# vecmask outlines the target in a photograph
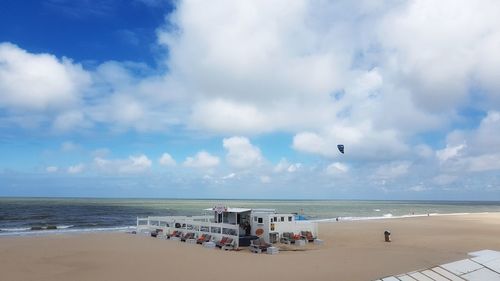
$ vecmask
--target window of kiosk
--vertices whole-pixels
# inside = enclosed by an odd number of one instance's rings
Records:
[[[292,220],[292,216],[288,216],[288,221],[291,222]]]
[[[259,217],[258,219],[258,223],[263,223],[263,218]]]

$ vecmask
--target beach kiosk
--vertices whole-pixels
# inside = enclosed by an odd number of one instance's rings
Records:
[[[230,237],[234,242],[234,247],[248,246],[251,239],[261,238],[268,243],[278,243],[285,233],[291,233],[299,235],[305,232],[311,233],[313,237],[318,237],[317,223],[304,220],[296,220],[296,214],[290,213],[277,213],[275,209],[261,209],[239,208],[228,207],[223,205],[217,205],[211,208],[204,209],[204,214],[201,216],[175,216],[157,217],[137,218],[137,232],[147,232],[158,231],[167,236],[175,231],[184,233],[193,232],[198,238],[202,235],[210,235],[211,239],[215,241],[219,241],[224,237]]]

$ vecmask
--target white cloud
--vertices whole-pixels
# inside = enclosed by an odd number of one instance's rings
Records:
[[[293,141],[293,148],[299,151],[320,155],[331,158],[348,157],[351,159],[358,159],[362,158],[369,159],[384,159],[401,156],[408,152],[409,148],[400,138],[395,130],[376,130],[369,121],[354,126],[338,125],[331,126],[320,134],[309,132],[302,132],[295,135]],[[345,147],[345,154],[342,155],[338,150],[337,145],[342,143]]]
[[[54,173],[58,171],[60,169],[56,166],[47,166],[49,167],[45,167],[47,168],[45,169],[47,173]]]
[[[130,164],[131,165],[123,167],[126,171],[142,171],[148,169],[152,166],[152,162],[148,157],[143,154],[135,156],[129,156]]]
[[[107,159],[100,157],[94,157],[94,164],[98,171],[104,172],[115,173],[122,173],[126,174],[141,173],[148,171],[152,166],[152,162],[145,154],[138,155],[132,155],[125,159]]]
[[[418,192],[422,192],[430,190],[430,189],[431,188],[427,187],[421,183],[419,184],[418,184],[414,186],[409,187],[408,189],[409,191]]]
[[[448,174],[441,174],[436,176],[432,179],[432,183],[440,185],[447,185],[452,183],[456,181],[458,178],[457,176]]]
[[[127,130],[131,128],[141,132],[148,131],[153,131],[168,127],[170,121],[166,118],[157,110],[153,107],[154,101],[150,104],[136,96],[123,93],[116,93],[116,94],[104,100],[99,104],[88,109],[88,113],[91,119],[95,122],[105,124],[113,124],[113,128],[120,131]]]
[[[218,133],[249,134],[279,131],[297,133],[297,149],[331,157],[334,152],[329,146],[343,135],[332,136],[331,130],[344,129],[362,137],[357,142],[358,148],[369,147],[376,139],[377,143],[359,155],[363,157],[382,141],[390,141],[385,146],[392,156],[400,154],[415,133],[442,128],[450,123],[458,106],[474,100],[468,90],[472,86],[479,88],[486,104],[477,104],[483,109],[500,104],[498,93],[500,86],[493,73],[498,73],[500,56],[495,52],[500,32],[497,15],[499,4],[494,1],[406,1],[398,2],[380,1],[376,4],[366,1],[313,2],[300,0],[291,4],[287,1],[274,1],[272,7],[265,1],[239,2],[221,0],[205,4],[188,1],[175,2],[176,8],[168,17],[168,23],[157,31],[158,42],[169,48],[168,73],[155,71],[140,63],[107,61],[91,73],[66,59],[60,60],[49,54],[30,54],[11,44],[2,44],[6,57],[21,57],[37,66],[40,61],[49,65],[50,78],[34,76],[37,83],[52,85],[42,101],[35,99],[15,99],[22,104],[43,108],[58,102],[73,104],[80,102],[79,108],[70,108],[53,117],[56,130],[69,130],[76,125],[91,128],[94,123],[101,123],[119,130],[158,131],[179,124],[191,128]],[[307,134],[317,134],[323,147],[319,152],[299,142]],[[32,77],[28,70],[36,67],[18,67],[20,72],[8,71],[9,77]],[[82,101],[80,90],[88,87],[90,73],[92,77],[91,97]],[[23,60],[9,59],[9,63],[17,66]],[[62,73],[55,80],[50,73]],[[162,1],[142,1],[149,4]]]
[[[171,155],[167,153],[163,153],[159,160],[158,161],[161,165],[166,166],[174,166],[176,165],[176,161],[173,159]]]
[[[274,2],[271,10],[265,2],[236,2],[216,1],[207,6],[180,1],[176,11],[170,16],[168,26],[178,27],[158,30],[159,41],[168,46],[171,55],[169,61],[173,77],[184,83],[195,98],[190,121],[195,128],[220,133],[251,134],[283,130],[295,133],[294,148],[300,151],[337,158],[336,144],[344,142],[352,159],[397,159],[411,151],[409,144],[417,133],[444,128],[455,118],[455,109],[471,97],[468,91],[473,81],[486,88],[487,72],[479,69],[497,70],[496,64],[487,62],[484,55],[497,58],[496,52],[480,46],[492,46],[500,30],[494,11],[498,11],[498,4],[491,1],[483,1],[479,4],[466,1],[453,2],[443,1],[437,4],[431,1],[393,3],[386,0],[375,5],[368,1],[354,2],[315,2],[299,1],[291,5],[285,1]],[[485,10],[486,21],[469,26],[471,19]],[[420,150],[420,156],[428,159],[430,150]],[[496,99],[491,90],[486,96],[490,100]]]
[[[193,157],[187,157],[183,164],[186,167],[197,168],[208,169],[213,168],[219,165],[220,161],[219,157],[214,156],[209,153],[205,151],[200,151]]]
[[[85,114],[91,122],[107,125],[117,131],[124,131],[132,129],[140,132],[161,131],[180,123],[180,119],[184,119],[185,111],[188,105],[188,95],[176,86],[178,82],[153,71],[144,64],[138,63],[108,61],[98,66],[93,74],[94,84],[92,89],[95,96],[93,104],[88,104],[85,109]]]
[[[349,167],[345,164],[339,162],[335,162],[330,164],[326,167],[326,173],[330,175],[337,175],[346,173],[349,171]]]
[[[274,172],[282,172],[286,170],[289,166],[290,165],[288,161],[284,158],[282,158],[278,164],[274,167]]]
[[[294,4],[283,2],[276,2],[270,10],[268,4],[262,2],[242,3],[222,1],[208,5],[180,2],[175,13],[171,15],[169,25],[177,25],[182,32],[176,33],[160,30],[159,35],[160,42],[167,44],[172,53],[170,61],[174,75],[182,79],[192,92],[198,93],[201,101],[193,107],[192,123],[196,126],[219,132],[236,133],[248,132],[253,133],[264,132],[281,127],[293,127],[292,122],[288,120],[294,116],[294,112],[282,109],[294,108],[299,109],[304,107],[303,101],[313,97],[317,106],[316,98],[327,100],[330,92],[341,79],[337,64],[348,63],[343,57],[337,58],[335,50],[327,50],[322,41],[326,32],[314,33],[313,27],[303,26],[304,20],[309,17],[307,4],[301,1]],[[266,10],[266,13],[254,13],[260,10]],[[294,97],[304,99],[293,101]],[[281,109],[276,111],[278,104]]]
[[[207,6],[182,1],[169,19],[168,27],[175,26],[179,32],[171,32],[172,27],[158,32],[160,42],[167,45],[171,54],[169,61],[173,76],[182,80],[190,92],[196,93],[197,102],[192,109],[191,121],[196,128],[225,133],[258,133],[279,130],[313,132],[329,131],[331,125],[343,121],[341,126],[362,132],[363,136],[391,135],[394,140],[388,147],[405,142],[397,130],[413,131],[435,126],[441,122],[429,114],[420,112],[413,104],[411,95],[398,89],[399,77],[386,70],[384,53],[364,55],[369,47],[379,44],[378,32],[368,32],[379,25],[387,10],[395,9],[402,5],[391,5],[385,2],[375,6],[367,2],[353,3],[340,2],[336,3],[298,1],[292,5],[285,1],[274,2],[272,10],[265,2],[244,3],[221,1],[216,1]],[[368,119],[376,123],[366,125]],[[413,126],[407,126],[404,121],[411,122]],[[349,11],[349,17],[345,17],[345,11]],[[358,62],[360,53],[364,59]],[[344,94],[333,97],[336,92]],[[267,13],[253,13],[263,10]]]
[[[135,130],[140,131],[158,131],[180,123],[179,119],[184,118],[189,103],[180,104],[178,100],[186,100],[186,95],[175,86],[178,82],[154,72],[142,63],[108,61],[101,64],[94,71],[84,70],[82,66],[67,58],[60,59],[50,54],[34,54],[9,43],[0,43],[0,109],[7,109],[8,116],[0,121],[12,125],[20,125],[27,128],[43,128],[50,125],[56,133],[64,133],[68,131],[79,131],[93,128],[98,124],[109,127],[115,131]],[[166,85],[168,79],[170,83]]]
[[[49,109],[62,109],[76,105],[79,101],[85,89],[90,83],[90,75],[79,65],[74,63],[69,59],[65,58],[59,59],[52,55],[48,54],[33,54],[21,49],[15,45],[8,43],[0,43],[0,107],[16,110],[28,110],[41,111]]]
[[[264,176],[260,176],[259,178],[262,184],[263,183],[269,183],[271,182],[271,178],[269,176],[263,175]]]
[[[498,152],[498,147],[500,147],[500,111],[489,111],[485,117],[481,121],[478,128],[476,130],[468,132],[462,137],[467,138],[467,143],[470,144],[468,148],[472,153],[476,154],[494,153]]]
[[[492,46],[500,42],[500,27],[497,15],[500,10],[499,2],[489,0],[472,2],[464,0],[456,1],[427,1],[408,1],[403,5],[391,11],[380,22],[379,36],[382,40],[382,47],[387,50],[388,57],[386,64],[389,71],[396,71],[400,74],[398,78],[401,82],[405,81],[412,92],[412,97],[419,106],[432,111],[452,110],[468,101],[468,91],[470,86],[477,82],[486,89],[485,97],[498,101],[494,96],[498,89],[499,84],[492,81],[492,73],[498,73],[499,68],[500,55],[492,51]]]
[[[465,143],[453,146],[447,145],[446,148],[436,151],[436,156],[439,160],[440,162],[444,162],[446,161],[457,157],[460,156],[460,151],[467,147]]]
[[[298,170],[302,167],[302,164],[300,163],[296,163],[292,164],[288,167],[287,172],[292,173],[296,172]]]
[[[415,147],[416,154],[420,157],[423,158],[429,158],[434,157],[434,153],[433,149],[429,146],[424,144],[420,144]]]
[[[195,105],[193,109],[193,114],[191,118],[196,127],[200,127],[204,129],[212,130],[218,132],[238,133],[239,132],[264,132],[272,130],[271,124],[268,117],[254,106],[237,102],[232,102],[227,100],[218,99],[214,100],[201,102]]]
[[[222,177],[222,179],[231,179],[236,177],[236,174],[235,173],[232,173],[228,174]]]
[[[483,155],[475,157],[470,157],[465,159],[468,163],[468,167],[469,171],[477,172],[486,171],[496,170],[500,170],[500,152],[495,154]]]
[[[75,165],[68,167],[67,172],[71,174],[75,174],[80,173],[83,171],[85,166],[83,166],[85,165],[80,163],[80,164]]]
[[[86,119],[85,115],[81,111],[77,110],[70,110],[61,113],[56,116],[53,122],[53,129],[58,132],[62,132],[81,129],[92,128],[92,122]]]
[[[268,134],[293,135],[293,149],[324,158],[330,165],[314,170],[308,166],[283,160],[274,167],[267,164],[260,150],[245,137],[224,138],[227,163],[243,178],[241,169],[259,166],[258,170],[246,171],[257,181],[268,182],[272,179],[264,174],[273,173],[272,182],[278,184],[286,178],[300,178],[286,173],[299,172],[322,185],[329,181],[325,174],[331,173],[341,175],[356,167],[356,180],[378,180],[389,192],[395,182],[412,181],[406,175],[418,175],[437,185],[460,184],[461,179],[471,175],[479,176],[498,169],[500,140],[500,54],[497,49],[500,44],[500,3],[494,0],[390,1],[274,1],[271,6],[267,1],[238,1],[214,0],[209,3],[178,1],[166,24],[157,31],[159,44],[168,47],[168,59],[158,62],[159,68],[154,70],[142,63],[108,61],[86,71],[76,62],[49,54],[34,54],[8,43],[0,44],[0,129],[19,124],[22,128],[49,128],[58,133],[93,130],[119,132],[133,130],[145,133],[152,131],[187,134],[191,137],[208,136],[215,139],[221,136]],[[106,154],[98,153],[93,164],[84,167],[114,172],[149,171],[152,164],[146,156],[135,156],[124,159],[109,159]],[[185,167],[213,168],[221,164],[219,158],[203,151],[183,162]],[[346,153],[340,155],[336,144],[344,144]],[[430,146],[444,141],[445,145],[436,151]],[[164,0],[141,0],[152,6]],[[228,175],[226,171],[211,177],[218,179]],[[486,113],[478,127],[476,118]],[[400,190],[418,184],[402,184]],[[174,162],[168,157],[159,164]],[[450,132],[445,139],[436,137]]]
[[[302,164],[300,163],[289,163],[286,158],[282,158],[280,161],[273,169],[274,172],[279,173],[286,171],[286,172],[293,173],[302,168]]]
[[[500,113],[497,111],[489,111],[485,117],[481,121],[477,128],[468,130],[456,130],[448,134],[446,147],[440,150],[436,151],[436,155],[443,167],[449,172],[459,173],[474,172],[480,172],[500,170],[500,155],[497,148],[500,147]]]
[[[411,163],[406,161],[402,161],[402,162],[397,161],[391,163],[382,165],[377,168],[374,174],[374,177],[378,179],[392,179],[400,177],[407,174],[411,165]]]
[[[111,164],[111,161],[104,158],[98,156],[94,158],[94,162],[98,168],[103,169],[104,169],[109,165]]]
[[[223,146],[227,152],[226,159],[229,165],[233,167],[240,168],[247,168],[254,167],[259,165],[263,163],[263,158],[261,152],[259,148],[251,144],[248,138],[235,136],[230,138],[223,138]]]
[[[336,151],[336,144],[334,149],[332,146],[331,148],[332,144],[327,144],[327,141],[316,133],[308,132],[302,132],[294,136],[293,143],[293,148],[297,150],[306,152],[319,154],[328,156],[333,155]]]
[[[376,144],[359,155],[363,157],[382,141],[390,141],[385,147],[393,157],[405,150],[416,133],[443,128],[454,120],[457,108],[470,102],[485,111],[500,104],[498,74],[500,57],[496,51],[500,36],[500,26],[497,16],[500,5],[494,1],[403,1],[396,3],[389,1],[355,1],[315,2],[300,0],[291,4],[287,1],[274,1],[272,7],[265,1],[240,2],[221,0],[205,4],[189,1],[179,1],[164,27],[157,29],[158,43],[168,47],[167,74],[140,63],[107,61],[90,73],[68,59],[60,59],[48,54],[31,54],[11,44],[2,43],[2,53],[11,69],[1,73],[8,91],[0,91],[5,97],[1,106],[44,109],[54,106],[62,110],[43,118],[29,118],[33,124],[45,124],[46,118],[53,121],[54,129],[62,131],[77,127],[92,128],[96,122],[117,130],[162,131],[174,124],[216,133],[255,134],[266,132],[285,131],[297,134],[297,149],[332,157],[329,146],[343,135],[332,136],[331,130],[343,128],[360,136],[356,144],[358,148],[369,147],[376,139]],[[309,134],[317,134],[325,147],[318,151],[298,142]],[[26,94],[23,85],[29,85],[43,94]],[[469,88],[478,88],[481,99],[474,99]],[[162,1],[141,1],[151,6]],[[23,120],[28,123],[27,119],[18,116],[7,120]],[[26,79],[29,83],[6,83]],[[83,89],[89,98],[81,99]]]

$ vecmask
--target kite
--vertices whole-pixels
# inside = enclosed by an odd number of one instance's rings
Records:
[[[344,154],[344,145],[340,144],[338,145],[337,146],[338,150],[343,154]]]

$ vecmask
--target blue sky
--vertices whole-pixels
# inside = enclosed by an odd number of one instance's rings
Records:
[[[379,199],[500,200],[500,56],[497,51],[500,44],[500,5],[495,1],[372,1],[258,1],[76,0],[47,0],[43,1],[5,1],[0,13],[0,196],[79,196],[102,197]],[[344,143],[346,154],[340,154],[335,146]]]
[[[66,56],[82,63],[94,64],[111,60],[124,61],[136,61],[145,62],[152,65],[156,62],[155,58],[164,55],[165,51],[157,49],[155,45],[156,40],[155,29],[163,23],[165,15],[173,10],[173,5],[168,1],[164,1],[155,5],[148,4],[148,2],[134,1],[67,1],[54,0],[50,1],[6,1],[2,8],[2,25],[0,29],[0,39],[5,42],[12,42],[34,53],[45,52],[59,56]]]

